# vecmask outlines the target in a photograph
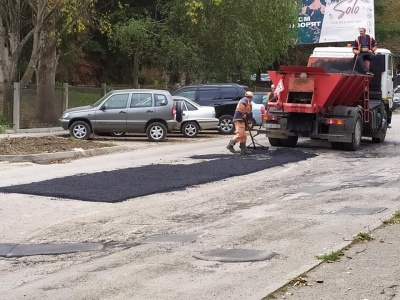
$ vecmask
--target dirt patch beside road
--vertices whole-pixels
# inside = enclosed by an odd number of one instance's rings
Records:
[[[42,137],[31,137],[9,138],[0,139],[0,155],[22,155],[29,154],[52,153],[68,151],[71,151],[78,148],[85,150],[101,148],[115,146],[115,144],[109,141],[105,142],[101,142],[92,140],[80,140],[69,138],[50,136],[46,136]]]

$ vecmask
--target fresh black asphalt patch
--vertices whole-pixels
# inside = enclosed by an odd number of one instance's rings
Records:
[[[86,201],[114,203],[137,197],[158,193],[182,190],[188,187],[221,180],[232,177],[244,175],[260,171],[269,168],[308,159],[317,155],[290,148],[279,148],[273,151],[254,149],[253,155],[243,156],[232,154],[205,155],[190,157],[194,159],[201,159],[202,161],[197,163],[180,165],[180,164],[173,165],[161,164],[87,174],[82,174],[27,184],[4,187],[0,188],[0,193],[13,193],[35,195],[56,198],[62,198]]]

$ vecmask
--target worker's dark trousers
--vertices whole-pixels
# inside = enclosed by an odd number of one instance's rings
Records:
[[[366,52],[361,52],[358,56],[357,62],[358,70],[363,72],[364,74],[369,71],[371,70],[371,68],[374,58],[375,60],[375,55],[374,53]],[[368,69],[365,64],[365,60],[371,61],[370,62],[370,68]]]

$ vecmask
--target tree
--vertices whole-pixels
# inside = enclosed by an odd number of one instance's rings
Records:
[[[237,1],[217,0],[189,1],[183,2],[178,0],[170,1],[169,7],[173,14],[181,14],[181,19],[186,19],[186,26],[182,26],[175,20],[175,30],[185,37],[199,49],[200,53],[194,53],[204,59],[203,69],[198,71],[196,75],[206,80],[232,80],[232,75],[243,77],[257,69],[267,67],[287,52],[288,46],[292,44],[294,32],[289,27],[297,20],[297,7],[292,0],[271,1],[257,0]],[[214,75],[212,79],[209,74]],[[183,15],[182,11],[187,11]]]
[[[18,81],[18,64],[23,48],[32,36],[34,31],[30,30],[21,40],[21,16],[23,16],[27,5],[26,1],[17,0],[11,1],[0,1],[0,46],[0,78],[3,83],[3,115],[11,124],[13,120],[12,114],[13,112],[13,93],[12,86],[14,82]]]

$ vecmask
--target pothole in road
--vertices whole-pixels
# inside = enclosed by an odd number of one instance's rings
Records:
[[[8,258],[38,255],[55,255],[72,253],[79,252],[95,251],[102,250],[105,246],[101,243],[76,243],[54,244],[13,244],[10,243],[6,244],[0,244],[0,257],[4,257]]]
[[[193,257],[197,259],[209,261],[230,262],[232,263],[237,262],[247,262],[262,261],[269,260],[275,257],[278,253],[257,250],[241,249],[216,249],[211,251],[199,254],[193,255]]]
[[[345,207],[341,209],[336,211],[331,212],[332,214],[336,214],[355,215],[372,215],[380,213],[388,209],[385,207]]]

